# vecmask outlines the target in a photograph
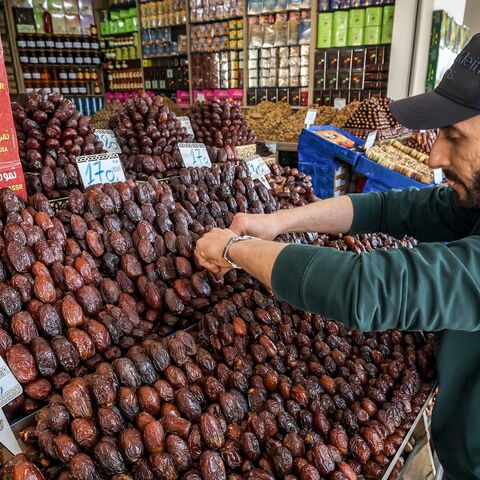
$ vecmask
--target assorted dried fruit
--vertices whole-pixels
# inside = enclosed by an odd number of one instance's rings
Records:
[[[67,196],[70,190],[81,187],[81,181],[75,161],[78,156],[95,154],[103,151],[103,144],[96,139],[90,117],[84,116],[76,108],[72,100],[66,99],[59,93],[48,94],[40,90],[21,94],[18,102],[12,102],[13,116],[17,134],[20,158],[26,175],[27,191],[30,196],[40,191],[51,199]]]

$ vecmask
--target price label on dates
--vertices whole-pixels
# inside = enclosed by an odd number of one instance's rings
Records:
[[[365,150],[366,150],[374,145],[375,141],[376,141],[377,131],[374,131],[369,133],[365,142],[365,146],[364,144]]]
[[[335,98],[334,101],[334,108],[339,109],[344,108],[346,105],[346,99],[344,98]]]
[[[317,110],[315,109],[309,109],[305,117],[305,122],[304,122],[307,128],[311,125],[313,125],[315,121],[317,113]]]
[[[245,160],[246,162],[250,177],[253,179],[259,179],[264,186],[269,189],[270,187],[267,180],[266,180],[265,176],[271,173],[269,167],[259,155],[255,155]]]
[[[4,360],[0,356],[0,409],[7,404],[22,394],[22,388],[20,384],[7,365]]]
[[[181,154],[185,167],[206,167],[211,168],[211,162],[208,153],[204,144],[200,143],[179,143],[177,145]]]
[[[96,138],[103,143],[104,149],[109,153],[121,153],[122,151],[117,141],[114,133],[112,130],[102,129],[96,129],[95,134]]]
[[[95,184],[113,183],[125,181],[126,180],[122,165],[118,154],[111,153],[83,156],[77,157],[76,161],[84,187],[86,188]]]
[[[194,136],[194,132],[189,118],[188,116],[182,116],[180,117],[176,117],[178,118],[180,122],[182,127],[186,129],[188,135]]]
[[[18,442],[2,409],[0,407],[0,443],[8,450],[14,455],[21,454],[22,450]]]

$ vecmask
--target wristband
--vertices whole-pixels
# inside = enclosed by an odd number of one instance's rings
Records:
[[[257,240],[257,238],[252,236],[244,235],[242,236],[234,236],[230,238],[225,246],[223,253],[223,258],[232,268],[236,269],[240,269],[241,267],[237,265],[232,261],[228,258],[228,252],[230,248],[234,243],[247,240]]]

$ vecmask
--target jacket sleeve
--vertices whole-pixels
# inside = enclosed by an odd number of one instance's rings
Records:
[[[410,188],[402,191],[394,190],[384,193],[355,194],[350,196],[354,207],[354,218],[350,233],[363,233],[382,232],[400,238],[406,235],[412,236],[422,242],[443,242],[457,240],[470,234],[479,216],[479,210],[463,208],[457,204],[455,191],[449,187],[433,187],[425,189]]]
[[[480,237],[473,236],[449,244],[425,243],[413,249],[379,250],[359,255],[341,252],[331,248],[302,245],[290,245],[281,251],[274,265],[272,276],[272,288],[279,298],[302,309],[344,322],[347,326],[365,331],[385,330],[392,328],[433,331],[445,329],[468,331],[480,330]]]

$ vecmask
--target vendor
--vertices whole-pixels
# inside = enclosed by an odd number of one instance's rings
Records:
[[[415,129],[441,129],[428,160],[431,168],[442,168],[449,186],[355,195],[329,199],[305,206],[268,215],[238,214],[229,229],[213,229],[197,242],[196,256],[204,267],[220,276],[235,266],[244,269],[273,290],[277,297],[304,310],[342,321],[349,327],[367,331],[391,329],[441,331],[437,360],[439,391],[432,418],[433,442],[448,479],[463,480],[480,479],[480,34],[476,34],[458,56],[435,91],[392,103],[391,110],[396,119],[407,127]],[[314,246],[272,242],[279,234],[301,231],[365,233],[382,232],[398,237],[413,236],[421,242],[415,249],[378,250],[360,255]]]

